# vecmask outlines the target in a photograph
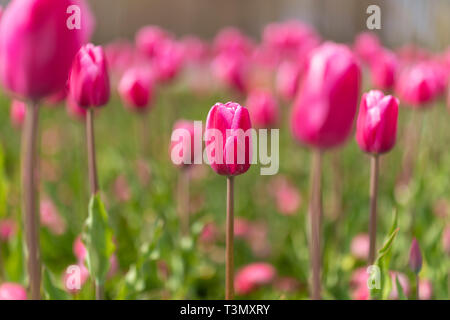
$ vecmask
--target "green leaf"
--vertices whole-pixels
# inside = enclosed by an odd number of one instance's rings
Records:
[[[109,260],[115,249],[113,241],[113,234],[108,224],[108,216],[103,204],[98,194],[90,199],[88,217],[85,223],[85,227],[83,235],[83,241],[86,246],[87,252],[87,265],[90,273],[97,283],[102,284],[105,282],[110,265]]]
[[[53,282],[52,276],[51,275],[47,268],[44,268],[43,279],[44,295],[47,300],[71,300],[71,296],[68,293],[61,289],[56,287]]]
[[[404,292],[403,288],[398,278],[398,276],[395,277],[396,281],[396,286],[398,294],[399,301],[400,300],[407,300],[407,299]]]

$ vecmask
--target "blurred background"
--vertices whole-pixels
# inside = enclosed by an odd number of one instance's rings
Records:
[[[248,0],[244,1],[236,0],[219,1],[200,0],[90,0],[91,7],[98,18],[94,40],[100,43],[107,42],[118,37],[133,38],[136,31],[145,24],[159,25],[172,31],[177,35],[196,34],[210,40],[223,26],[236,26],[248,35],[258,39],[264,25],[270,22],[291,19],[299,19],[314,26],[324,38],[342,42],[351,42],[356,34],[362,30],[366,30],[367,7],[372,4],[378,4],[381,9],[382,30],[375,30],[385,45],[396,47],[415,41],[419,45],[438,50],[448,45],[450,25],[450,1],[446,0],[302,0],[284,0],[270,1]]]

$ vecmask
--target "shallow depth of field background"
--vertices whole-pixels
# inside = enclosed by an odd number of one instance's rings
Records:
[[[106,284],[106,297],[116,299],[142,298],[165,299],[222,299],[224,285],[225,199],[226,179],[217,175],[205,164],[194,169],[191,187],[191,237],[181,237],[176,209],[176,191],[178,171],[171,163],[168,150],[172,125],[179,118],[205,121],[209,108],[216,102],[233,100],[244,104],[245,97],[221,89],[202,95],[194,94],[183,80],[183,73],[173,84],[157,87],[153,110],[149,113],[147,144],[143,146],[139,116],[124,109],[115,92],[109,104],[99,112],[95,122],[100,186],[114,232],[120,269]],[[244,297],[248,298],[287,299],[308,298],[309,255],[307,240],[307,214],[310,153],[292,140],[288,123],[290,104],[281,103],[283,116],[280,125],[280,169],[277,176],[259,176],[259,165],[252,166],[248,173],[236,178],[236,218],[245,219],[252,227],[246,238],[237,238],[235,245],[235,270],[253,262],[268,262],[277,269],[277,281]],[[365,26],[366,10],[371,1],[296,1],[292,0],[272,1],[91,0],[90,4],[98,22],[93,42],[101,45],[118,38],[133,38],[136,31],[145,24],[161,25],[179,36],[193,33],[210,40],[223,26],[233,25],[258,41],[266,23],[295,18],[312,24],[325,39],[350,43]],[[450,114],[442,101],[424,113],[424,122],[414,178],[407,193],[396,192],[396,180],[401,170],[404,128],[411,115],[408,109],[400,109],[397,147],[382,159],[379,196],[378,247],[382,244],[391,224],[394,210],[398,210],[400,231],[393,247],[391,268],[412,277],[408,267],[409,249],[413,235],[420,241],[424,262],[421,278],[431,281],[434,298],[445,299],[449,296],[447,279],[449,264],[442,247],[442,232],[450,217]],[[84,124],[69,117],[64,105],[42,108],[40,164],[40,199],[51,199],[65,221],[67,232],[57,237],[45,227],[41,228],[42,263],[51,271],[61,288],[62,274],[67,266],[76,262],[72,249],[74,239],[81,233],[89,199]],[[352,137],[344,148],[326,154],[324,173],[323,277],[324,298],[351,299],[350,279],[354,270],[366,264],[350,255],[350,243],[354,236],[368,231],[369,162]],[[393,48],[413,42],[431,50],[442,50],[449,45],[450,2],[445,0],[375,1],[382,7],[382,30],[377,31],[384,45]],[[0,103],[0,218],[9,217],[20,223],[20,132],[12,128],[9,119],[9,99],[2,94]],[[23,283],[25,272],[21,250],[21,235],[19,231],[9,243],[0,243],[4,269],[0,278]],[[289,180],[298,190],[301,200],[299,210],[291,216],[279,214],[272,192],[274,182],[281,176]],[[204,225],[215,223],[218,232],[210,241],[200,241]],[[93,298],[92,283],[87,282],[76,298]],[[368,79],[364,79],[364,91],[370,89]],[[333,175],[332,166],[338,167],[339,176]],[[342,197],[336,200],[337,189]]]

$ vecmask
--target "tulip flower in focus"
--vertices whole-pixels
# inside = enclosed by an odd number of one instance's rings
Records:
[[[326,42],[311,52],[306,73],[292,111],[291,120],[291,127],[295,139],[313,148],[313,155],[311,163],[310,212],[311,235],[310,242],[312,280],[311,295],[312,299],[321,299],[320,271],[321,267],[320,256],[320,228],[322,213],[322,189],[321,185],[322,175],[322,151],[343,144],[348,138],[352,129],[357,106],[357,101],[359,94],[361,78],[361,71],[356,59],[350,49],[345,46],[330,42]]]
[[[152,80],[148,72],[135,68],[126,71],[122,77],[119,84],[118,91],[125,106],[131,110],[139,112],[143,112],[147,110],[150,105],[153,94],[153,87]]]
[[[27,300],[27,298],[26,289],[22,286],[18,284],[5,282],[7,283],[0,284],[0,300]]]
[[[10,111],[10,119],[13,126],[13,127],[18,128],[22,128],[23,125],[25,120],[26,110],[26,105],[24,102],[17,100],[13,100],[11,104]]]
[[[258,288],[262,286],[270,284],[274,280],[276,275],[276,271],[274,267],[267,263],[253,263],[244,267],[237,272],[235,280],[236,293],[240,295],[244,295],[248,294]]]
[[[398,110],[399,100],[389,95],[385,96],[381,91],[374,90],[363,94],[361,101],[360,109],[357,121],[356,138],[358,144],[363,151],[374,154],[381,154],[389,151],[394,147],[396,140],[397,132]]]
[[[274,127],[277,123],[279,119],[279,106],[274,96],[270,92],[263,90],[256,89],[250,92],[247,98],[246,103],[247,107],[249,110],[252,122],[256,127],[263,128],[269,128]]]

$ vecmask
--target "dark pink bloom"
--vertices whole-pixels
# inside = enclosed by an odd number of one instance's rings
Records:
[[[382,49],[371,59],[370,67],[372,82],[374,86],[383,90],[389,90],[393,88],[395,83],[397,70],[398,70],[398,61],[394,53],[386,49]]]
[[[78,105],[85,108],[102,106],[108,103],[110,96],[110,86],[106,58],[102,47],[91,44],[87,44],[81,48],[75,57],[70,74],[69,80],[70,94]]]
[[[107,61],[108,66],[111,72],[112,78],[114,78],[113,83],[120,78],[125,71],[138,60],[140,52],[137,52],[132,44],[125,40],[117,40],[105,46],[105,54]]]
[[[207,42],[193,35],[190,35],[185,37],[181,40],[181,44],[183,52],[183,56],[185,61],[196,64],[206,62],[210,57],[210,50],[209,46]]]
[[[243,174],[250,168],[251,162],[252,143],[251,134],[251,124],[249,112],[245,107],[241,107],[238,103],[230,102],[225,104],[217,103],[212,107],[207,116],[205,137],[207,154],[210,165],[215,172],[221,175],[233,176]]]
[[[248,294],[261,286],[269,284],[273,281],[276,275],[276,271],[274,267],[267,263],[253,263],[244,267],[237,272],[234,283],[235,288],[237,295],[243,295]]]
[[[367,234],[358,234],[352,239],[350,249],[351,253],[355,258],[363,260],[367,260],[369,252],[369,235]]]
[[[10,119],[13,126],[13,127],[17,128],[21,128],[25,120],[26,110],[26,104],[23,102],[19,100],[14,99],[11,104],[10,111]]]
[[[14,220],[10,219],[3,219],[5,220],[0,220],[0,240],[5,242],[10,240],[15,234],[16,232],[17,226]]]
[[[276,78],[276,89],[279,95],[286,100],[289,101],[293,100],[296,96],[300,86],[301,74],[302,69],[299,64],[289,61],[285,61],[281,63],[277,71]]]
[[[133,68],[126,71],[122,77],[119,84],[118,91],[122,100],[127,108],[131,110],[140,112],[148,110],[150,104],[153,96],[153,85],[151,77],[149,73],[137,68]]]
[[[66,87],[63,88],[63,89],[47,97],[46,96],[45,103],[50,105],[51,106],[57,106],[63,101],[66,99],[68,92]]]
[[[212,70],[217,79],[225,85],[242,93],[246,91],[248,87],[249,75],[248,62],[248,58],[241,53],[237,52],[233,52],[229,53],[225,52],[220,54],[215,57],[212,63]]]
[[[153,66],[155,70],[155,74],[158,81],[165,83],[172,80],[177,76],[181,69],[183,65],[183,50],[180,44],[173,40],[168,40],[164,42],[156,53],[153,60]]]
[[[297,99],[292,112],[291,124],[294,137],[299,141],[310,146],[322,149],[335,147],[345,142],[351,133],[356,112],[361,80],[360,68],[352,52],[346,46],[328,42],[313,50],[307,71]]]
[[[378,38],[375,33],[369,32],[362,32],[356,37],[354,45],[354,50],[358,57],[363,61],[368,64],[370,64],[373,58],[377,57],[376,56],[382,48],[382,47]]]
[[[253,41],[251,39],[244,35],[237,29],[233,27],[226,27],[219,31],[219,32],[214,39],[213,48],[214,46],[214,52],[218,54],[227,53],[243,54],[247,56],[251,54],[254,47]]]
[[[73,244],[73,252],[75,256],[79,262],[84,262],[85,258],[86,260],[87,252],[86,248],[84,245],[81,239],[81,236],[78,236],[75,240]]]
[[[42,199],[40,202],[40,221],[42,225],[47,227],[50,231],[56,235],[61,235],[65,232],[66,228],[66,224],[64,220],[63,220],[53,202],[49,199]]]
[[[257,89],[250,92],[247,98],[246,103],[247,107],[249,110],[252,122],[256,127],[265,128],[269,128],[274,126],[278,122],[279,118],[279,107],[278,103],[273,95],[269,91]]]
[[[409,265],[412,271],[417,274],[419,273],[422,267],[422,256],[419,244],[418,243],[416,238],[413,238],[410,250],[409,261]]]
[[[199,238],[202,243],[209,244],[214,243],[218,236],[218,230],[216,225],[212,222],[205,224],[203,228]]]
[[[14,0],[9,4],[2,17],[0,25],[0,77],[6,89],[21,97],[36,100],[60,91],[64,88],[73,59],[82,44],[88,40],[93,29],[94,20],[87,5],[83,0],[30,0],[26,1]],[[81,29],[68,29],[69,16],[66,12],[71,5],[78,5],[81,9]]]
[[[195,136],[194,125],[194,121],[182,120],[178,120],[173,127],[171,143],[169,148],[169,152],[172,162],[177,165],[184,166],[188,166],[194,164],[195,159],[194,140]]]
[[[27,300],[27,298],[26,289],[22,286],[18,284],[5,282],[7,283],[0,284],[0,300]]]
[[[357,121],[356,138],[358,144],[363,151],[376,154],[384,153],[389,151],[395,146],[397,131],[398,110],[399,100],[391,96],[385,96],[381,91],[373,90],[363,94]]]
[[[136,41],[136,47],[143,53],[150,58],[154,58],[157,53],[167,40],[172,40],[172,35],[168,32],[157,26],[150,25],[144,27],[139,30],[136,36],[135,43]]]

